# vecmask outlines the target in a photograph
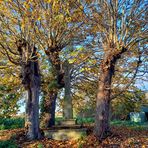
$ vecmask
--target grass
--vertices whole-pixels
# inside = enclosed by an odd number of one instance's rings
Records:
[[[0,130],[11,129],[23,128],[24,126],[24,122],[25,122],[24,118],[0,118]],[[129,121],[125,120],[114,120],[110,122],[111,126],[121,126],[128,127],[134,129],[148,129],[148,122],[139,122],[135,123],[137,122],[132,122],[128,120]],[[77,124],[89,124],[94,123],[94,118],[75,118]],[[56,124],[61,121],[65,119],[61,117],[60,118],[56,118],[56,120],[55,118]]]
[[[146,122],[134,122],[123,120],[124,121],[120,120],[113,120],[115,121],[111,121],[110,124],[113,126],[122,126],[130,128],[137,130],[138,129],[144,129],[148,130],[148,121]]]
[[[144,129],[148,130],[148,121],[146,122],[133,122],[129,120],[112,120],[114,121],[110,121],[111,126],[116,126],[121,127],[122,126],[137,130],[140,129],[138,130],[143,129]],[[94,123],[94,118],[77,118],[76,121],[77,119],[77,124],[89,124]]]

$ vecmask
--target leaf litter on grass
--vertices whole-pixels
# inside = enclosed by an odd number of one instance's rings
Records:
[[[27,141],[27,139],[25,137],[25,133],[24,129],[9,130],[5,130],[0,132],[0,139],[1,141],[8,140],[12,139],[18,146],[18,147],[29,148],[130,148],[128,147],[135,148],[147,148],[148,146],[148,131],[146,130],[137,130],[126,127],[112,127],[112,135],[103,140],[101,143],[99,143],[94,135],[89,130],[89,135],[82,138],[78,140],[73,140],[61,141],[45,138],[41,140]]]

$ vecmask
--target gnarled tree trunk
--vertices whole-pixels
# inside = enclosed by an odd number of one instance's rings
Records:
[[[42,111],[41,115],[42,123],[42,127],[48,128],[49,127],[53,127],[51,126],[55,125],[55,114],[56,104],[57,92],[51,91],[47,93],[45,97],[46,97],[43,101]]]
[[[58,90],[64,87],[64,73],[63,71],[61,62],[59,56],[60,49],[59,49],[55,47],[53,48],[49,48],[46,52],[46,53],[48,57],[50,62],[51,62],[53,70],[53,74],[55,77],[56,85],[52,87],[54,87],[55,88],[50,88],[47,94],[48,98],[47,96],[45,100],[44,101],[44,108],[42,113],[43,119],[45,116],[45,120],[43,122],[43,126],[47,127],[45,128],[55,125],[55,115],[56,103],[56,99],[58,94]]]
[[[27,89],[27,93],[28,97],[27,95],[26,106],[26,112],[25,127],[27,129],[26,134],[28,139],[32,140],[35,139],[40,139],[41,137],[39,127],[39,88],[37,86],[33,86],[35,87],[29,88]]]
[[[25,126],[27,130],[27,138],[31,140],[36,139],[42,138],[41,137],[39,127],[39,100],[40,82],[40,78],[38,68],[38,64],[37,62],[29,61],[27,65],[25,64],[23,69],[22,67],[22,75],[23,79],[22,82],[27,92],[26,110],[26,121]]]
[[[40,82],[40,77],[38,61],[36,54],[36,48],[34,47],[32,48],[25,40],[21,40],[17,42],[18,50],[20,52],[21,62],[21,75],[22,83],[24,87],[27,92],[26,107],[26,118],[25,122],[26,134],[27,138],[31,140],[41,138],[39,127],[39,100]]]
[[[123,47],[122,49],[118,51],[119,50],[110,49],[108,53],[106,52],[104,56],[105,56],[101,64],[100,71],[100,75],[98,85],[98,90],[96,104],[96,111],[95,122],[94,133],[99,140],[103,140],[102,139],[107,137],[110,133],[109,118],[110,107],[111,95],[111,85],[113,74],[114,76],[115,67],[117,60],[120,59],[122,54],[127,51],[127,50],[128,49]]]
[[[100,76],[99,85],[97,96],[96,105],[97,105],[96,108],[95,125],[94,132],[97,137],[101,140],[101,139],[106,137],[110,131],[109,122],[109,118],[110,102],[110,96],[111,80],[112,74],[110,70],[108,69],[107,68],[105,72],[104,70]]]

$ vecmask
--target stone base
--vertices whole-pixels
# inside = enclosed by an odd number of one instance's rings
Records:
[[[78,128],[76,129],[54,129],[44,130],[44,133],[45,137],[56,140],[76,140],[80,138],[85,135],[86,135],[86,133],[87,129],[85,128]]]
[[[87,128],[85,128],[80,125],[76,125],[76,120],[74,119],[66,119],[62,121],[60,121],[57,123],[59,124],[48,129],[44,129],[43,132],[44,130],[44,136],[51,139],[58,140],[76,140],[80,138],[82,138],[80,137],[87,134]]]
[[[69,125],[75,125],[76,124],[75,119],[66,119],[62,121],[61,120],[59,124],[62,125],[66,126]]]

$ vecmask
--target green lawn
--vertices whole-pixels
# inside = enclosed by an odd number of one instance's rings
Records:
[[[11,129],[23,128],[24,126],[24,122],[25,122],[24,118],[0,118],[0,130]],[[140,123],[139,121],[139,123],[123,120],[113,120],[115,121],[111,121],[110,124],[113,126],[120,126],[129,127],[135,129],[142,129],[140,128],[148,129],[148,122],[144,122]],[[90,124],[94,123],[94,118],[74,118],[76,119],[76,123],[79,124]],[[65,119],[62,118],[56,118],[56,124],[61,121]]]
[[[148,130],[148,121],[146,122],[141,122],[143,123],[138,122],[124,121],[126,120],[121,121],[123,120],[113,120],[115,121],[111,121],[111,125],[114,126],[122,126],[131,128],[136,130],[137,129],[144,129]]]

